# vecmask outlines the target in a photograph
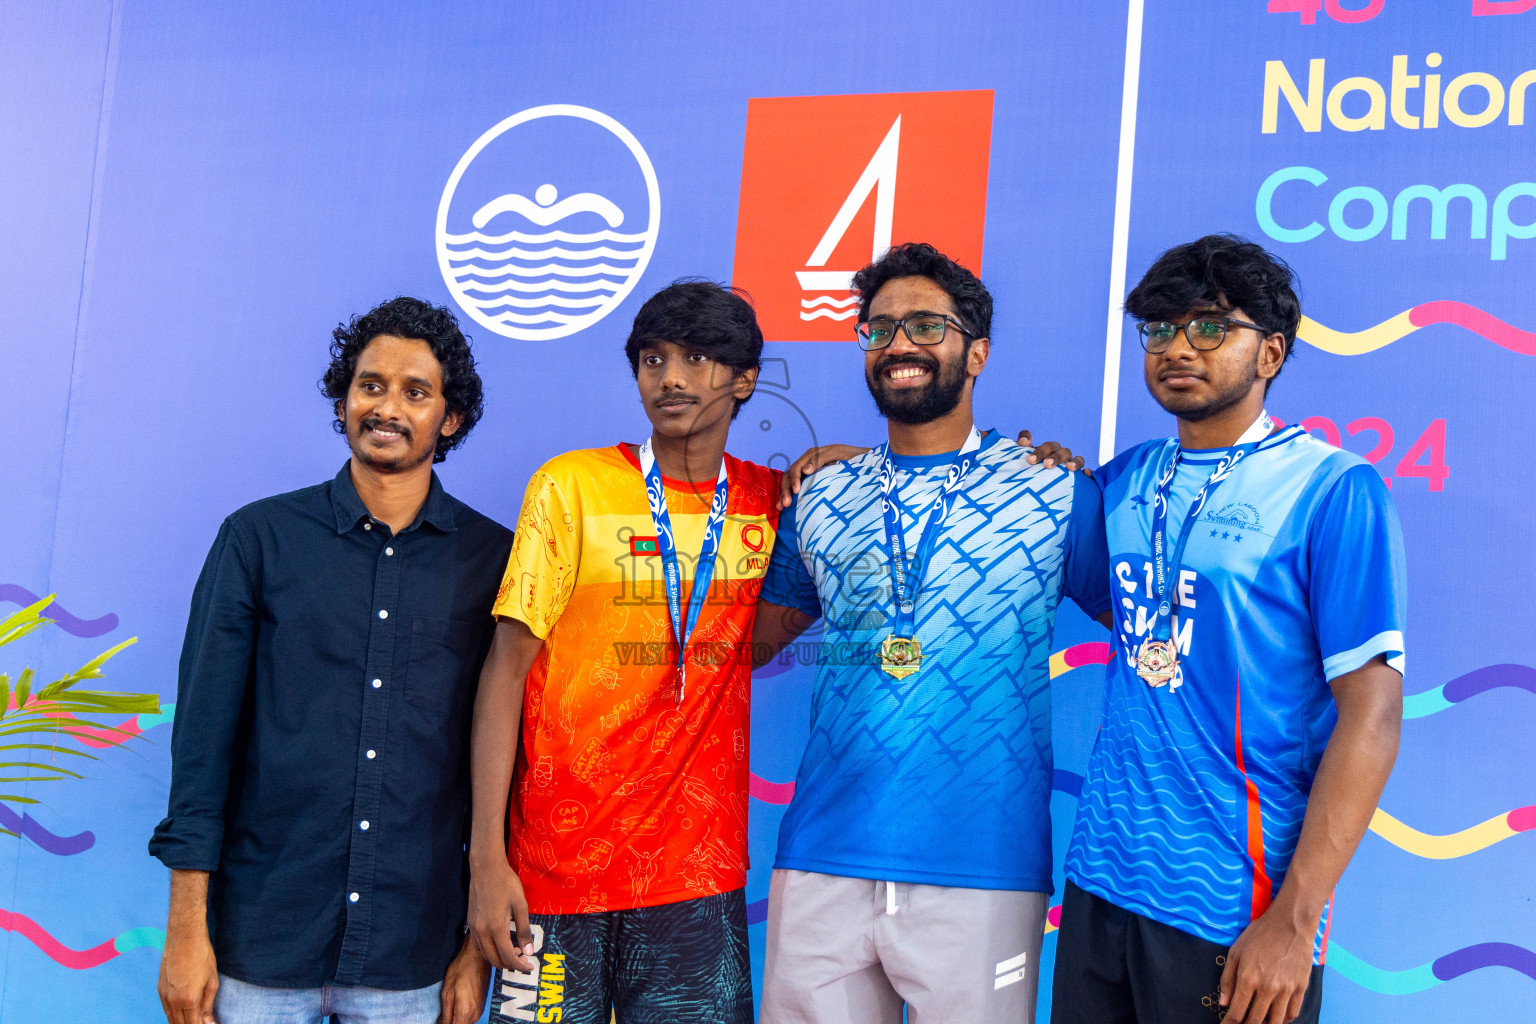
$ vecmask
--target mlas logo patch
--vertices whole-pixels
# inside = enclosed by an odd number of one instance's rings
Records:
[[[858,305],[850,284],[853,273],[897,242],[926,241],[980,275],[981,269],[993,99],[991,90],[749,99],[733,280],[752,295],[767,340],[852,341]]]
[[[474,321],[498,334],[520,340],[550,340],[572,335],[599,321],[621,303],[640,280],[654,250],[660,222],[659,188],[652,162],[636,137],[614,118],[583,106],[556,104],[531,108],[510,116],[482,134],[457,163],[441,196],[436,223],[436,249],[441,274],[456,302]]]

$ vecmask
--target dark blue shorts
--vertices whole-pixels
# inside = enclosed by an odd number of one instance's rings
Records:
[[[752,1024],[753,1009],[744,890],[651,907],[583,914],[531,915],[538,973],[497,971],[492,984],[490,1024],[534,1021],[548,1024],[608,1024],[613,1012],[623,1024]]]
[[[1138,1024],[1142,1022],[1190,1022],[1194,1024],[1221,1024],[1227,1013],[1219,1004],[1219,987],[1228,948],[1112,904],[1068,881],[1062,904],[1052,994],[1052,1024]],[[1291,1024],[1316,1024],[1320,1013],[1323,967],[1314,965],[1299,1015]]]

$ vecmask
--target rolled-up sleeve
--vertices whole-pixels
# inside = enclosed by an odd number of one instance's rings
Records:
[[[176,710],[172,738],[172,775],[167,815],[157,826],[149,844],[149,852],[171,869],[214,871],[219,869],[231,768],[230,753],[235,744],[253,664],[258,622],[253,571],[240,524],[232,517],[223,523],[195,587],[179,668]]]

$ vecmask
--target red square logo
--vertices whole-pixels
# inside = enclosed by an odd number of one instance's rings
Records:
[[[850,289],[851,275],[896,243],[925,240],[979,275],[981,270],[993,100],[991,90],[749,99],[733,280],[752,295],[766,340],[781,341],[852,341],[858,303]]]

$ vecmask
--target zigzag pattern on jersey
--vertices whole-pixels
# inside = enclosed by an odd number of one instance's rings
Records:
[[[855,664],[823,663],[818,670],[810,739],[795,802],[854,801],[867,792],[871,803],[900,791],[907,816],[953,823],[958,809],[1035,800],[1043,806],[1049,785],[1049,621],[1057,598],[1073,484],[1066,474],[1027,465],[1018,446],[1000,441],[984,451],[957,494],[920,584],[915,625],[925,654],[920,672],[901,681],[871,669],[893,611],[876,463],[866,455],[814,481],[800,497],[800,544],[816,582],[827,621],[824,649],[864,651]],[[918,518],[936,497],[947,466],[900,471],[899,496],[910,551],[916,549]],[[819,811],[801,804],[785,820],[788,828]]]
[[[883,707],[887,714],[871,722],[860,707],[861,735],[890,757],[882,770],[929,770],[942,764],[941,786],[953,786],[969,775],[967,751],[944,740],[961,722],[933,718],[929,708],[909,708],[910,698],[941,683],[964,694],[963,707],[978,733],[1015,748],[1027,739],[1041,762],[1048,763],[1048,706],[1029,722],[1009,721],[1008,707],[1021,698],[1033,713],[1048,688],[1046,618],[1036,607],[1063,558],[1059,535],[1070,507],[1070,483],[1042,496],[1042,516],[1012,524],[1004,511],[1027,485],[1022,458],[1006,459],[1012,471],[996,469],[1001,459],[987,451],[956,498],[923,579],[916,625],[929,653],[920,676],[902,681],[881,674],[873,694],[868,694],[866,665],[826,667],[830,719],[852,702]],[[833,622],[829,642],[876,645],[883,636],[891,613],[889,579],[884,572],[885,533],[878,512],[878,484],[874,474],[842,474],[824,493],[814,494],[802,536],[802,550],[837,553],[821,569],[822,598]],[[915,547],[916,523],[913,513],[928,508],[945,473],[940,467],[909,481],[903,492],[903,525]],[[1022,644],[1033,671],[1014,677],[1006,653]],[[933,764],[909,756],[914,730],[932,744]],[[1001,561],[1023,555],[1028,573],[989,571]],[[979,777],[989,792],[997,782]],[[1013,686],[997,686],[1001,674]]]

